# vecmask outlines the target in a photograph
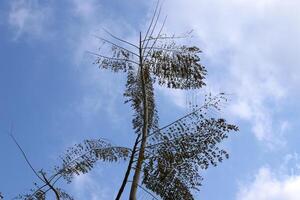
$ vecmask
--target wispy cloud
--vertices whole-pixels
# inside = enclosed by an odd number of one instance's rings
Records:
[[[93,175],[89,174],[87,174],[75,177],[73,184],[74,186],[73,191],[76,196],[76,198],[84,200],[100,200],[98,199],[104,200],[108,200],[113,198],[113,193],[111,189],[109,187],[105,186],[107,184],[101,185],[99,183],[96,179],[97,176],[100,180],[101,170],[98,170],[97,173],[93,173]]]
[[[11,2],[10,9],[8,15],[8,23],[12,28],[15,32],[14,39],[18,39],[22,35],[28,35],[36,37],[45,37],[49,35],[45,29],[51,20],[51,11],[49,7],[45,6],[40,6],[39,1],[33,0],[13,0]]]

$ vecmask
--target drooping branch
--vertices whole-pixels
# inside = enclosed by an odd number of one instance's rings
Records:
[[[193,111],[187,114],[172,122],[158,129],[153,131],[152,133],[148,134],[148,137],[154,136],[161,133],[164,129],[171,129],[172,126],[181,121],[187,120],[198,112],[200,112],[201,113],[203,109],[207,109],[210,107],[212,107],[216,109],[216,110],[220,110],[221,109],[217,106],[221,103],[221,100],[223,100],[227,101],[225,97],[224,98],[225,93],[221,93],[217,95],[216,94],[213,98],[209,93],[207,100],[206,98],[206,102],[204,104]]]
[[[17,198],[29,200],[41,200],[42,196],[44,198],[48,191],[53,191],[57,199],[68,200],[73,200],[73,198],[61,189],[54,186],[63,177],[67,182],[71,182],[71,180],[74,175],[78,175],[82,173],[86,173],[93,168],[94,164],[99,160],[110,162],[113,162],[122,159],[126,160],[128,156],[131,149],[125,147],[111,146],[106,140],[102,139],[96,140],[86,140],[82,143],[68,149],[66,154],[62,158],[61,156],[63,162],[61,167],[55,167],[55,173],[49,178],[46,177],[46,173],[41,170],[39,173],[41,174],[43,185],[38,187],[38,184],[35,183],[36,189],[32,189],[30,194],[21,195]]]
[[[143,168],[144,172],[143,183],[149,189],[165,199],[175,198],[178,199],[193,199],[190,189],[197,189],[201,184],[202,178],[199,174],[198,167],[205,170],[210,164],[215,166],[225,158],[228,158],[228,154],[224,149],[219,149],[216,145],[227,138],[227,132],[238,130],[236,126],[229,124],[223,119],[206,118],[206,111],[213,107],[219,111],[219,105],[224,97],[222,93],[214,97],[208,96],[205,104],[199,109],[160,129],[158,134],[152,135],[155,137],[149,140],[150,144],[145,147],[145,158],[143,162],[144,166]]]
[[[97,161],[115,162],[121,159],[126,160],[128,156],[131,149],[124,147],[111,146],[110,144],[102,140],[98,139],[99,140],[85,140],[83,143],[77,144],[73,147],[69,148],[66,153],[62,158],[63,163],[61,167],[55,167],[56,171],[60,174],[69,182],[70,182],[73,176],[86,173],[90,171],[94,166]]]

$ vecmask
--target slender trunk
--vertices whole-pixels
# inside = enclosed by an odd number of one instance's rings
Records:
[[[121,186],[118,193],[116,199],[114,200],[120,200],[122,194],[124,190],[128,180],[128,176],[129,177],[133,162],[134,156],[136,152],[136,150],[140,136],[139,134],[136,139],[135,143],[133,147],[131,155],[128,166],[126,173]]]
[[[148,128],[148,107],[145,78],[145,70],[143,67],[142,47],[142,43],[141,34],[140,32],[139,52],[140,59],[139,63],[140,65],[140,75],[142,88],[143,100],[143,120],[142,137],[141,144],[135,171],[133,178],[131,189],[130,193],[129,200],[136,200],[136,195],[139,181],[141,172],[142,165],[144,158],[144,153],[146,144]]]

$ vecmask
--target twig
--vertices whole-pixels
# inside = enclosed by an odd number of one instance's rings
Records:
[[[152,24],[156,15],[156,14],[160,0],[158,0],[156,5],[154,13],[151,19],[151,21],[146,33],[145,36],[144,41],[148,36],[149,32],[152,26]],[[144,42],[143,45],[141,46],[144,46]]]
[[[139,47],[131,43],[116,36],[111,33],[107,30],[103,28],[104,31],[112,37],[120,41],[132,46],[138,49],[139,49]]]
[[[87,53],[97,56],[107,59],[120,61],[129,62],[139,65],[137,64],[140,64],[132,60],[126,59],[122,59],[109,57],[99,54],[89,51],[87,51]]]
[[[14,142],[17,146],[21,152],[28,165],[34,173],[41,181],[45,183],[45,181],[39,176],[37,172],[33,167],[26,155],[22,148],[21,147],[18,143],[16,139],[15,138],[11,132],[10,135]]]
[[[127,51],[136,56],[140,56],[134,52],[127,49],[112,42],[106,39],[96,35],[92,35],[95,37],[98,39],[99,39],[110,44],[126,51]]]

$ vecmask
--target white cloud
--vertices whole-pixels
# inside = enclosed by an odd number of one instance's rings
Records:
[[[18,39],[23,34],[37,37],[46,36],[50,34],[45,30],[45,28],[49,22],[51,17],[50,13],[50,9],[47,7],[40,6],[38,1],[32,0],[13,0],[15,1],[11,1],[11,5],[10,10],[8,14],[8,24],[14,29],[15,33],[14,39]]]
[[[230,93],[235,95],[229,110],[238,119],[244,120],[252,124],[252,131],[258,140],[264,142],[271,147],[278,144],[284,145],[283,133],[286,129],[279,130],[281,125],[288,120],[274,117],[285,109],[280,106],[287,98],[299,96],[300,76],[300,63],[297,53],[300,46],[299,31],[300,18],[296,10],[300,8],[300,2],[296,1],[260,0],[261,1],[241,0],[220,1],[190,0],[185,1],[173,0],[165,2],[164,9],[168,15],[167,32],[181,33],[193,29],[200,46],[204,52],[203,56],[208,64],[208,84],[211,88]]]
[[[239,192],[236,198],[238,200],[298,200],[300,195],[300,175],[297,176],[295,175],[288,176],[284,178],[280,179],[268,168],[261,168],[255,178],[254,182],[249,185],[241,187]]]
[[[247,182],[249,183],[240,184],[239,190],[236,196],[236,200],[298,200],[300,195],[300,173],[299,157],[297,153],[289,154],[285,156],[281,165],[278,169],[267,167],[261,167],[255,176],[253,181]]]

